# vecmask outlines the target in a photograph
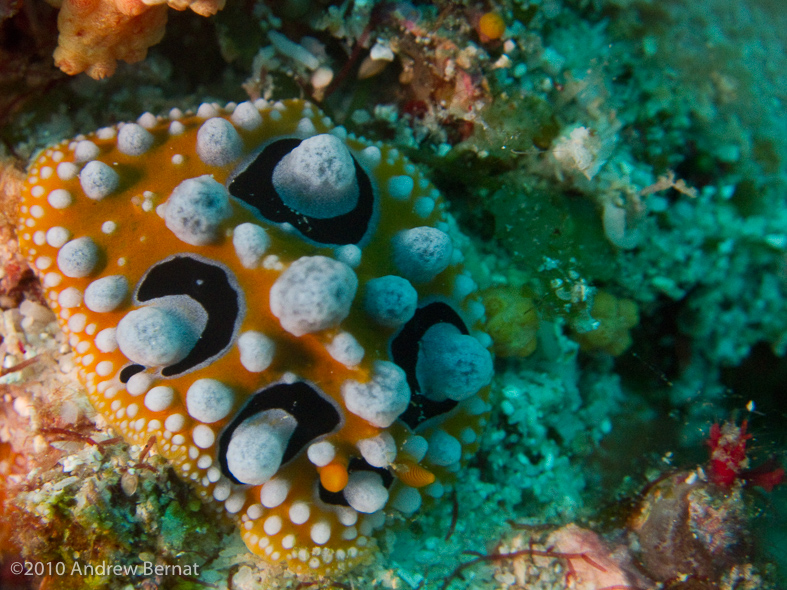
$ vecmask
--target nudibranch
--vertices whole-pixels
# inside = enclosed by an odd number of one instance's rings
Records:
[[[29,168],[18,223],[18,237],[72,346],[78,373],[94,406],[131,444],[143,445],[154,436],[160,452],[201,497],[234,518],[249,549],[273,562],[285,562],[297,572],[334,573],[356,564],[376,545],[371,535],[395,510],[411,516],[427,497],[441,497],[443,485],[474,451],[489,408],[487,397],[493,370],[489,337],[481,329],[485,308],[464,265],[461,238],[436,188],[394,148],[364,141],[335,126],[315,106],[299,100],[271,103],[261,100],[228,105],[202,104],[195,113],[173,110],[166,116],[142,115],[137,121],[106,128],[44,150]]]

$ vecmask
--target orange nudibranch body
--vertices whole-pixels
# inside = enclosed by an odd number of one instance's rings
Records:
[[[392,510],[413,514],[425,498],[439,497],[474,449],[488,409],[487,393],[492,374],[489,337],[480,330],[484,307],[464,266],[458,233],[440,195],[419,170],[392,148],[364,141],[331,124],[312,104],[296,100],[201,106],[196,113],[153,114],[45,149],[29,168],[17,227],[21,246],[44,284],[48,300],[72,345],[80,377],[94,406],[131,443],[143,445],[154,435],[158,449],[204,501],[218,504],[237,521],[248,549],[274,562],[285,561],[296,571],[323,573],[347,569],[375,546],[371,534]]]

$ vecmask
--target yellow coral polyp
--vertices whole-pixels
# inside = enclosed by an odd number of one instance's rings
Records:
[[[598,290],[594,299],[590,314],[599,324],[597,329],[582,333],[574,333],[572,338],[579,343],[582,350],[588,352],[605,352],[613,356],[618,356],[627,350],[632,344],[630,332],[639,322],[638,305],[630,299],[618,298],[606,291]]]
[[[480,17],[478,25],[478,31],[480,36],[484,42],[500,39],[505,32],[506,27],[504,19],[497,12],[487,12]]]
[[[488,289],[483,292],[483,299],[487,314],[487,319],[485,328],[492,338],[494,343],[494,350],[497,355],[504,357],[526,357],[533,353],[537,346],[537,336],[539,325],[539,317],[532,299],[524,295],[521,289],[509,286]]]

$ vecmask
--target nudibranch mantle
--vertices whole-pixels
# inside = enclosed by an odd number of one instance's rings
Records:
[[[130,443],[144,445],[154,435],[159,451],[202,497],[236,519],[248,549],[274,562],[285,562],[296,571],[323,574],[348,569],[376,545],[370,535],[394,509],[410,516],[426,497],[441,497],[443,484],[475,450],[485,418],[492,367],[489,336],[480,331],[484,310],[457,244],[461,240],[435,187],[393,148],[364,141],[331,124],[312,104],[296,100],[271,104],[263,100],[222,107],[205,103],[194,113],[153,114],[45,149],[29,168],[17,231],[21,246],[43,282],[48,299],[70,341],[80,377],[94,406]]]

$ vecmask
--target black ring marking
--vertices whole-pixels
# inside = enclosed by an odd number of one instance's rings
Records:
[[[145,370],[144,366],[136,364],[130,364],[121,369],[119,376],[119,380],[124,384],[128,382],[132,376],[136,374]]]
[[[220,435],[218,449],[218,459],[222,473],[233,482],[238,484],[242,483],[231,474],[227,464],[226,454],[232,435],[237,427],[247,419],[261,412],[272,409],[283,409],[296,419],[297,425],[289,441],[282,459],[282,465],[288,462],[313,440],[336,429],[342,423],[340,411],[311,385],[305,382],[296,382],[291,384],[285,383],[274,384],[255,393],[246,405]]]
[[[390,353],[392,360],[405,371],[411,391],[411,400],[407,409],[399,418],[413,430],[426,420],[449,412],[457,406],[458,402],[448,399],[438,402],[432,400],[423,395],[416,376],[416,368],[420,342],[427,330],[438,323],[448,323],[453,325],[465,335],[469,334],[469,330],[457,312],[449,305],[439,300],[418,308],[413,316],[391,340]]]
[[[289,223],[307,239],[321,244],[332,245],[358,244],[365,236],[371,224],[374,211],[374,193],[371,181],[354,156],[355,172],[359,190],[359,199],[355,209],[345,214],[325,219],[311,218],[291,209],[284,204],[274,188],[272,178],[274,169],[281,159],[301,143],[301,139],[287,138],[275,141],[269,144],[239,173],[230,182],[228,188],[230,194],[247,204],[266,220],[276,223]]]
[[[178,375],[224,353],[231,345],[239,322],[243,305],[242,295],[229,271],[222,267],[191,255],[184,254],[175,256],[151,267],[141,281],[136,291],[136,300],[141,303],[172,295],[186,295],[201,305],[207,314],[207,323],[194,347],[184,359],[161,370],[161,375],[167,377]]]

